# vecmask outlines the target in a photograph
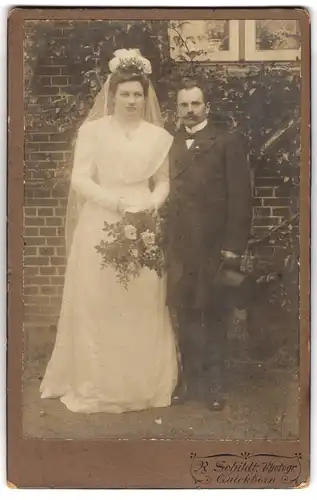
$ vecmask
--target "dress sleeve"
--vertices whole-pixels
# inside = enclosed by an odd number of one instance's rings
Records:
[[[117,210],[117,200],[107,191],[93,180],[93,178],[96,173],[96,166],[94,162],[94,158],[95,136],[94,136],[92,123],[87,123],[80,128],[78,134],[75,149],[73,169],[71,179],[71,185],[73,189],[87,200],[92,201],[102,207],[115,211]]]
[[[163,205],[167,198],[169,194],[169,159],[168,154],[163,162],[163,163],[154,175],[153,177],[154,185],[154,189],[152,194],[153,198],[154,208],[159,209]]]

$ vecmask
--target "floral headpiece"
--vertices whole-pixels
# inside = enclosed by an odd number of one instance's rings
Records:
[[[114,57],[110,60],[109,65],[109,69],[111,73],[113,73],[119,70],[132,69],[138,73],[151,74],[152,70],[150,61],[142,56],[139,49],[119,49],[114,52]]]

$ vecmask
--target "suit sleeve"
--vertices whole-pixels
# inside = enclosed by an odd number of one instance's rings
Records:
[[[249,165],[247,159],[242,143],[242,138],[237,134],[231,134],[225,142],[225,170],[227,186],[227,213],[225,230],[222,248],[236,253],[241,254],[245,251],[250,233],[252,216],[252,203],[251,180]]]

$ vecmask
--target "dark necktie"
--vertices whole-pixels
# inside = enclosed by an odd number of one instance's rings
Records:
[[[190,133],[185,130],[184,135],[184,139],[186,140],[190,139],[188,140],[194,140],[195,138],[195,133]]]

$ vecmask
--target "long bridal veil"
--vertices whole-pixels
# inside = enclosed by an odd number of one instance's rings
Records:
[[[71,247],[74,233],[81,210],[85,202],[84,198],[77,194],[70,184],[67,207],[65,226],[66,254],[68,257]],[[83,124],[93,121],[112,114],[113,110],[113,103],[111,94],[109,90],[110,81],[113,73],[111,72],[101,90],[96,97],[93,106]],[[145,100],[144,112],[143,116],[144,120],[159,127],[163,127],[164,123],[158,99],[154,88],[150,80],[149,85],[148,93]],[[118,63],[124,60],[144,61],[147,69],[146,73],[151,74],[151,66],[148,60],[142,57],[138,49],[123,49],[115,52],[115,57],[110,61],[109,65],[110,71],[115,71]]]

